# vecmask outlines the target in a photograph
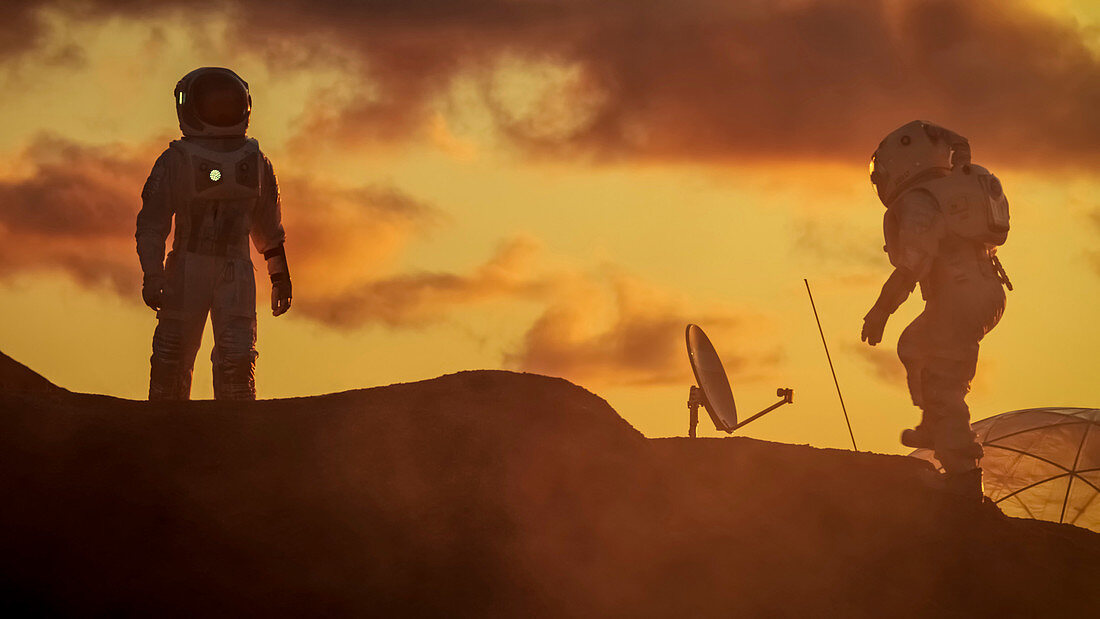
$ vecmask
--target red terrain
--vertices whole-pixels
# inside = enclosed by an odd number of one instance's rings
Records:
[[[945,500],[919,482],[928,465],[916,459],[769,443],[748,439],[646,439],[615,413],[604,400],[561,379],[497,371],[465,372],[421,382],[305,398],[238,404],[211,402],[155,404],[67,392],[0,354],[0,608],[41,616],[159,616],[786,617],[1094,616],[1100,608],[1100,535],[1066,525],[1006,518]]]

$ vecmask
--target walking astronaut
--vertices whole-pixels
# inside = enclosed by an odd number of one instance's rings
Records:
[[[980,447],[969,425],[969,410],[965,402],[976,368],[980,340],[999,322],[1005,307],[1005,285],[1012,289],[996,255],[997,247],[1005,242],[1009,228],[1008,204],[999,180],[986,169],[970,163],[970,145],[964,137],[929,122],[913,121],[886,135],[871,159],[871,180],[887,210],[884,219],[885,248],[894,269],[865,320],[861,338],[872,346],[881,341],[886,320],[907,298],[919,282],[926,309],[901,333],[897,352],[905,368],[912,402],[922,410],[921,424],[902,433],[902,444],[932,449],[943,467],[946,489],[979,501],[981,495]]]
[[[153,336],[149,393],[150,400],[189,400],[193,366],[209,313],[215,340],[212,359],[215,399],[255,400],[256,318],[255,276],[248,245],[249,237],[266,262],[272,284],[271,305],[274,316],[287,312],[291,303],[291,285],[285,253],[278,188],[273,169],[254,139],[245,137],[252,103],[247,83],[228,68],[203,67],[187,74],[175,85],[174,98],[182,139],[174,140],[156,161],[142,191],[143,206],[137,217],[136,236],[137,251],[143,273],[142,300],[157,313],[158,323]],[[165,259],[165,242],[175,219],[172,250]]]

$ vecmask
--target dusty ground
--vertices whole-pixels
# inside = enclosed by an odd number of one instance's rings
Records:
[[[231,405],[212,401],[161,405],[65,392],[0,354],[0,608],[38,615],[110,616],[763,616],[786,617],[1094,616],[1100,605],[1100,535],[1071,526],[1003,518],[945,500],[918,481],[927,464],[915,459],[769,443],[747,439],[645,439],[600,398],[561,379],[494,371],[467,372],[415,383],[306,398]]]

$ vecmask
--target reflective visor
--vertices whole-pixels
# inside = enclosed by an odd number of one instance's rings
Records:
[[[188,97],[199,120],[212,126],[225,127],[237,125],[246,119],[249,111],[248,96],[243,84],[231,75],[220,72],[208,72],[196,78],[190,89]]]
[[[877,152],[874,156],[873,154],[869,165],[869,174],[872,184],[877,187],[885,178],[884,172],[877,163]]]

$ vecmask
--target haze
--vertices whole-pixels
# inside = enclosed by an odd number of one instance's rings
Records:
[[[416,380],[465,369],[504,368],[562,376],[599,394],[646,436],[686,435],[689,370],[683,344],[684,324],[703,325],[723,357],[742,411],[754,412],[773,402],[775,387],[794,387],[795,402],[744,429],[755,438],[842,448],[850,443],[801,278],[810,279],[860,448],[900,454],[897,433],[917,420],[892,345],[921,305],[915,296],[890,322],[883,345],[871,350],[858,342],[862,319],[889,270],[881,236],[882,209],[867,179],[867,160],[883,134],[916,117],[943,124],[970,138],[975,160],[1001,177],[1012,208],[1012,232],[1000,255],[1014,285],[1003,321],[985,342],[970,405],[974,418],[1037,406],[1096,406],[1096,310],[1100,296],[1100,116],[1099,11],[1089,2],[792,1],[759,3],[481,0],[355,3],[281,2],[194,3],[16,2],[7,7],[0,43],[0,349],[68,389],[142,399],[146,392],[154,314],[142,305],[133,234],[142,183],[158,153],[178,134],[171,98],[178,77],[199,65],[230,66],[250,82],[254,104],[251,128],[279,174],[295,295],[292,312],[276,320],[260,310],[257,381],[260,398],[297,396]],[[210,397],[210,330],[196,366],[194,397]]]

